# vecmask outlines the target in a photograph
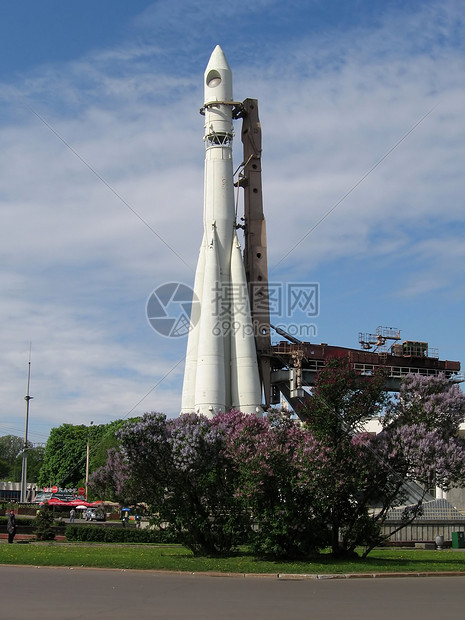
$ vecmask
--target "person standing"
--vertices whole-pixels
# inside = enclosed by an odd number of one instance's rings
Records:
[[[70,523],[74,523],[75,519],[75,511],[73,507],[70,512]]]
[[[8,518],[7,526],[8,538],[8,543],[13,543],[13,540],[16,533],[16,522],[15,515],[13,510],[11,510],[9,515]]]

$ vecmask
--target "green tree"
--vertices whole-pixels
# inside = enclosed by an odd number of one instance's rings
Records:
[[[9,480],[15,482],[21,481],[22,459],[24,440],[17,436],[11,435],[7,435],[0,438],[0,460],[4,462],[7,466],[2,468],[4,473],[0,475]],[[28,451],[33,450],[33,444],[27,441]],[[28,481],[36,481],[33,479],[28,477]]]
[[[69,424],[64,424],[59,427],[52,429],[45,448],[44,459],[38,482],[39,486],[49,486],[56,485],[60,487],[76,487],[85,476],[86,454],[88,427],[81,425],[77,426]]]
[[[1,458],[11,465],[13,464],[17,456],[21,454],[23,449],[24,441],[23,439],[17,436],[11,435],[6,435],[1,437],[0,438],[0,458]]]
[[[50,486],[55,484],[60,487],[77,487],[83,485],[85,480],[86,470],[87,442],[89,442],[89,473],[106,463],[107,453],[110,448],[117,446],[116,432],[124,423],[121,419],[106,425],[77,425],[65,424],[52,429],[45,448],[44,457],[38,480],[39,486]]]

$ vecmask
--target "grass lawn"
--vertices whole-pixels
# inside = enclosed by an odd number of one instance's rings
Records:
[[[465,553],[452,550],[433,551],[404,549],[376,549],[366,559],[344,560],[336,561],[328,555],[321,555],[313,561],[303,562],[275,562],[258,559],[248,553],[243,553],[224,558],[195,557],[186,549],[180,546],[93,544],[83,543],[47,543],[10,544],[0,544],[0,564],[8,564],[46,566],[77,566],[125,569],[184,571],[193,572],[213,571],[228,573],[261,573],[328,574],[404,572],[465,571]]]

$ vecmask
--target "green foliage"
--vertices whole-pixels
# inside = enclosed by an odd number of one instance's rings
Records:
[[[68,525],[65,532],[65,536],[68,541],[93,542],[118,543],[135,543],[158,544],[172,544],[177,542],[175,533],[171,530],[163,529],[141,529],[129,527],[111,526]]]
[[[0,438],[0,478],[9,480],[13,482],[20,482],[22,473],[22,460],[24,441],[22,438],[12,435],[7,435]],[[32,442],[27,442],[28,449],[27,472],[27,478],[29,482],[36,482],[42,461],[44,449],[40,447],[34,448]]]
[[[91,426],[65,424],[52,429],[45,448],[45,452],[38,482],[38,486],[51,486],[55,484],[60,487],[77,487],[82,485],[85,480],[87,441],[89,441],[89,473],[106,463],[108,449],[118,445],[115,432],[126,422],[119,420],[106,425],[89,425]]]
[[[121,427],[130,420],[117,420],[106,425],[91,427],[90,444],[90,449],[89,468],[91,473],[106,463],[108,452],[111,448],[117,448],[119,444],[116,434]]]
[[[22,453],[24,442],[22,438],[12,435],[7,435],[0,437],[0,458],[4,460],[11,465],[13,464],[17,456],[18,456]]]
[[[10,471],[10,466],[7,461],[1,458],[0,459],[0,479],[6,479],[10,477],[8,475]]]
[[[55,536],[55,532],[53,528],[54,522],[54,516],[52,511],[46,503],[40,508],[39,512],[34,520],[35,532],[37,540],[54,540]]]
[[[287,510],[283,509],[270,511],[262,510],[259,514],[259,525],[251,537],[251,549],[257,556],[265,558],[287,560],[309,559],[317,555],[319,551],[327,545],[329,541],[328,532],[323,523],[312,515],[304,516],[302,510],[298,510],[296,505]]]
[[[16,525],[19,526],[30,526],[32,522],[32,520],[26,517],[15,516]],[[6,531],[6,525],[8,520],[8,516],[0,516],[0,530],[2,531]]]
[[[363,432],[365,422],[382,412],[388,401],[388,397],[384,389],[385,378],[381,371],[370,376],[363,376],[356,372],[347,358],[335,358],[328,361],[323,369],[318,373],[314,387],[310,396],[298,412],[300,419],[304,421],[315,437],[337,449],[342,439],[341,450],[347,448],[347,438],[357,432]]]
[[[44,461],[41,470],[38,482],[39,486],[49,486],[56,485],[62,487],[70,487],[77,486],[80,481],[85,475],[86,450],[88,429],[85,425],[76,426],[69,424],[64,424],[59,427],[52,429],[48,440],[45,449]]]
[[[43,463],[45,454],[45,448],[41,446],[37,446],[28,450],[27,461],[27,478],[28,482],[37,482],[38,480]]]

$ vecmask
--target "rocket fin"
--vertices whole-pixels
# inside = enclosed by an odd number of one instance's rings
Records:
[[[234,235],[231,258],[231,287],[233,296],[231,318],[231,403],[233,408],[238,409],[244,413],[261,415],[263,411],[261,405],[261,389],[254,335],[246,277],[242,259],[241,250],[237,235]]]
[[[194,283],[193,301],[190,319],[191,326],[189,331],[188,338],[183,386],[181,413],[191,413],[195,411],[195,388],[197,368],[198,348],[200,325],[201,307],[203,295],[205,268],[206,240],[205,242],[205,235],[200,248]]]
[[[213,223],[211,239],[205,251],[205,271],[202,295],[198,342],[198,353],[195,386],[195,412],[210,416],[219,411],[225,411],[225,361],[223,333],[218,329],[218,290],[220,286],[220,277],[216,229]]]

